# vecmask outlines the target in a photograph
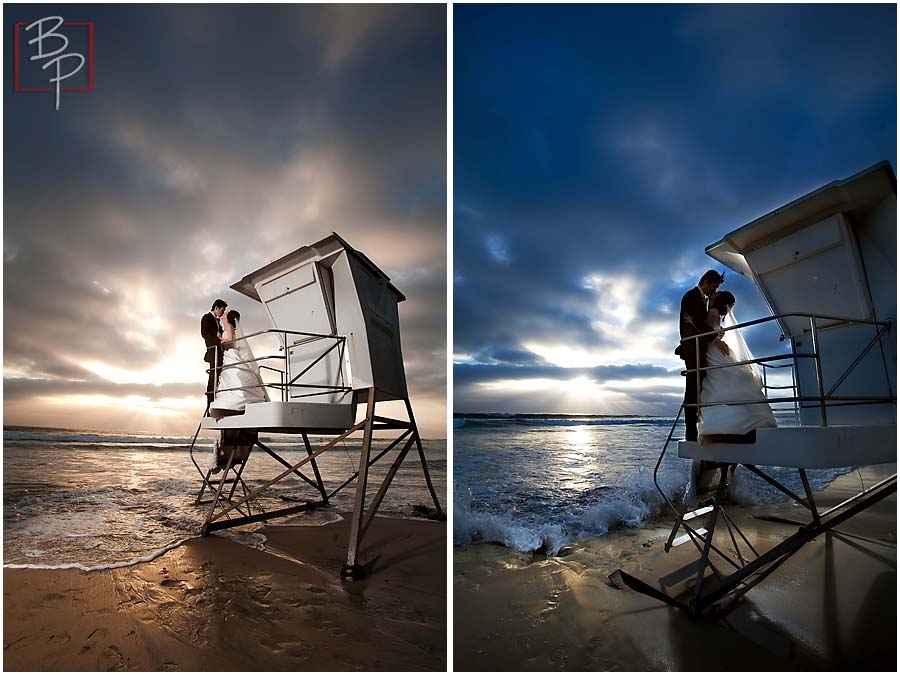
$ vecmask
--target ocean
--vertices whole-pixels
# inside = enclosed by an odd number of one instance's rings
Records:
[[[24,427],[5,427],[3,449],[4,505],[4,566],[98,568],[123,566],[146,560],[198,534],[208,507],[194,505],[202,480],[188,455],[191,438]],[[378,514],[417,518],[417,505],[433,506],[414,447],[396,476]],[[317,460],[327,489],[333,489],[356,471],[360,440],[349,441],[323,453]],[[318,493],[304,483],[290,477],[279,483],[261,503],[264,509],[271,510],[318,498]],[[447,481],[447,444],[445,440],[423,440],[431,475],[442,505],[446,509]],[[339,512],[352,511],[355,481],[338,494],[327,508],[291,518],[292,523],[315,525],[335,521]],[[263,452],[254,449],[243,475],[250,489],[281,473],[283,468]],[[260,440],[293,464],[307,454],[297,438],[261,434]],[[367,495],[372,499],[396,454],[396,448],[370,469]],[[212,435],[199,438],[194,454],[204,471],[213,455]],[[239,527],[240,532],[222,531],[223,535],[259,545],[258,524]],[[312,476],[308,463],[300,470]]]
[[[453,443],[454,480],[453,499],[453,535],[455,544],[494,542],[525,552],[541,551],[554,556],[562,546],[584,537],[602,535],[617,527],[634,527],[661,513],[665,503],[653,484],[653,471],[674,420],[665,416],[497,415],[459,415],[454,418]],[[783,500],[782,494],[743,468],[738,469],[732,484],[731,497],[740,504],[758,504]],[[687,486],[692,462],[677,458],[675,445],[671,443],[659,473],[661,487],[670,498],[680,500]],[[851,468],[807,471],[813,489],[820,489]],[[772,475],[799,494],[804,491],[796,470],[769,469]],[[775,412],[780,426],[794,424],[793,412]],[[679,422],[674,438],[684,437],[683,423]]]

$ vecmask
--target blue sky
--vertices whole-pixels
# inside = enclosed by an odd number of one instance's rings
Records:
[[[88,93],[62,93],[60,111],[54,111],[53,94],[13,92],[11,40],[5,53],[4,128],[4,423],[167,433],[192,433],[203,410],[206,376],[198,322],[217,296],[239,310],[247,333],[271,327],[262,307],[228,288],[256,267],[335,231],[377,263],[409,299],[400,305],[404,354],[412,401],[426,436],[446,435],[446,7],[439,5],[4,5],[4,32],[12,37],[14,23],[54,15],[95,24],[95,90]]]
[[[454,408],[458,413],[474,411],[675,414],[683,391],[673,350],[677,342],[677,306],[681,296],[708,267],[722,268],[704,254],[705,247],[740,226],[832,180],[844,178],[885,158],[896,167],[896,9],[895,5],[458,5],[454,6]],[[744,322],[769,313],[751,283],[730,273],[724,285],[737,296],[736,316]],[[760,328],[747,336],[752,350],[760,354],[778,351],[777,333]]]

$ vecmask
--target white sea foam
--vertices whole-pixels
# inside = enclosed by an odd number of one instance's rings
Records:
[[[188,541],[198,537],[186,537],[144,555],[125,561],[91,566],[76,562],[57,564],[27,564],[5,563],[2,567],[10,569],[42,569],[47,570],[70,569],[76,569],[87,572],[115,569],[133,566],[140,563],[150,562],[167,552],[176,548]]]
[[[667,511],[666,501],[654,482],[653,471],[673,421],[660,418],[625,418],[620,424],[603,417],[586,422],[584,418],[482,419],[457,431],[454,444],[454,544],[494,542],[525,552],[543,551],[553,556],[566,543],[588,536],[601,536],[616,528],[635,527]],[[662,493],[673,502],[681,502],[690,476],[691,462],[677,457],[671,444],[656,476]],[[740,504],[751,505],[783,500],[785,496],[743,468],[739,468],[732,484],[732,498]],[[808,472],[813,489],[821,489],[847,469]],[[796,492],[803,492],[796,471],[772,469],[774,476]]]

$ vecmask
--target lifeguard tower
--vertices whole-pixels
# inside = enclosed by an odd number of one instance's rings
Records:
[[[202,533],[285,516],[325,505],[339,492],[356,480],[356,489],[346,564],[341,571],[342,578],[356,578],[364,572],[359,562],[360,545],[401,464],[415,444],[436,512],[442,516],[408,395],[401,348],[398,304],[406,298],[365,254],[356,250],[335,233],[315,243],[298,249],[241,278],[231,288],[263,305],[274,327],[241,338],[266,343],[273,354],[255,346],[253,360],[263,373],[270,401],[248,404],[242,413],[216,418],[205,414],[198,429],[220,431],[220,478],[194,464],[204,479],[198,502],[208,488],[213,494]],[[316,459],[337,444],[358,433],[363,434],[357,471],[329,492]],[[315,500],[267,512],[251,511],[254,501],[275,484],[289,477],[299,478],[315,490]],[[241,475],[254,447],[260,449],[284,467],[281,473],[250,491]],[[300,436],[307,454],[300,461],[291,463],[260,441],[259,432]],[[369,468],[399,444],[403,443],[377,492],[367,507],[366,493]],[[376,415],[376,404],[388,401],[404,401],[407,420]],[[397,436],[375,454],[374,432],[386,430]],[[313,449],[310,436],[330,439]],[[307,463],[313,468],[312,478],[299,470]],[[357,419],[358,404],[365,410],[362,419]],[[236,498],[236,486],[242,486],[242,495]]]
[[[750,223],[706,248],[708,255],[757,284],[773,315],[730,328],[738,329],[775,321],[789,350],[724,367],[744,367],[756,364],[767,373],[783,367],[791,374],[790,384],[766,386],[769,401],[793,405],[798,426],[757,429],[752,443],[678,441],[678,457],[709,461],[721,468],[712,504],[692,511],[673,503],[657,483],[657,487],[676,519],[665,549],[690,542],[698,549],[699,560],[660,581],[659,589],[618,570],[611,575],[631,588],[698,615],[725,601],[742,595],[807,542],[896,491],[896,474],[830,509],[819,511],[805,469],[896,463],[896,179],[890,163],[885,161],[841,181],[832,182]],[[756,552],[722,505],[729,478],[728,466],[740,464],[807,509],[811,520],[799,524],[798,531],[768,552]],[[797,495],[759,467],[765,466],[797,469],[805,495]],[[691,598],[685,602],[669,595],[666,587],[687,578],[695,579]],[[653,473],[656,478],[680,417],[680,410]],[[691,349],[700,349],[698,339],[708,334],[682,340]],[[729,536],[714,540],[717,523],[722,525]],[[697,377],[710,366],[685,372],[687,377]],[[704,515],[705,527],[693,527],[690,521]],[[730,574],[717,568],[725,564]]]

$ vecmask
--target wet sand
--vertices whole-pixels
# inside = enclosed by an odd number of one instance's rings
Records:
[[[454,547],[454,670],[682,670],[723,671],[824,670],[896,670],[897,637],[896,536],[897,501],[894,495],[809,543],[741,599],[724,618],[692,621],[681,611],[630,590],[611,587],[607,575],[619,568],[657,587],[657,580],[697,557],[689,542],[666,554],[663,549],[672,521],[659,521],[576,542],[564,556],[548,559],[489,544]],[[802,520],[808,511],[789,504],[728,509],[757,550],[764,552],[797,530],[795,526],[756,519],[753,515],[772,515]],[[841,477],[816,497],[820,508],[836,504],[859,490],[861,478],[856,472]],[[894,466],[863,469],[863,478],[868,486],[897,470]]]
[[[439,522],[377,518],[363,543],[362,560],[377,559],[369,579],[343,584],[337,574],[346,555],[348,520],[319,527],[266,527],[267,552],[215,536],[192,540],[148,563],[105,571],[4,569],[4,670],[446,670],[446,525]]]

